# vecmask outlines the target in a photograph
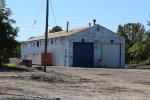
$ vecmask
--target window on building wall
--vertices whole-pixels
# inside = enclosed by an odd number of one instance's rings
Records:
[[[52,40],[51,38],[51,44],[55,43],[54,42],[53,38]]]
[[[39,45],[42,46],[42,41],[41,42],[40,40]]]
[[[48,45],[52,44],[51,43],[51,40],[49,38],[48,40]]]
[[[32,42],[32,47],[34,47],[34,42]]]
[[[100,27],[97,27],[97,32],[101,31],[100,30]]]
[[[33,42],[33,47],[35,47],[35,45],[36,45],[34,41]]]
[[[42,47],[43,46],[45,45],[45,41],[43,39],[41,42]]]
[[[55,44],[58,44],[58,39],[55,39]]]
[[[39,41],[37,41],[37,47],[39,47]]]

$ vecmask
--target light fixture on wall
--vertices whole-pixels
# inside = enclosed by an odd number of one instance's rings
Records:
[[[83,39],[80,41],[85,42],[85,39],[81,38]]]
[[[114,40],[109,41],[111,42],[112,45],[114,42]]]

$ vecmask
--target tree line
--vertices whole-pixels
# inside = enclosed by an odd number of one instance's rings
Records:
[[[128,24],[120,25],[118,27],[118,31],[117,31],[120,35],[124,36],[125,40],[125,57],[126,63],[129,63],[131,61],[138,61],[139,63],[146,60],[150,59],[150,31],[145,29],[144,25],[143,25],[140,23],[126,23]]]
[[[19,29],[18,27],[14,27],[12,26],[16,23],[15,20],[11,19],[10,17],[12,14],[11,10],[8,8],[7,7],[4,0],[0,0],[0,67],[3,63],[7,63],[10,56],[11,57],[15,57],[17,55],[18,51],[18,46],[20,46],[19,42],[14,39],[17,37],[17,32],[18,34]]]
[[[138,62],[144,61],[148,59],[150,59],[150,30],[146,30],[144,26],[140,23],[126,23],[128,24],[120,25],[118,27],[117,33],[124,37],[125,39],[125,55],[126,63],[129,63],[129,61],[140,61]],[[15,39],[17,36],[18,31],[19,33],[19,27],[14,27],[12,26],[16,23],[15,20],[11,19],[12,12],[11,11],[6,5],[5,2],[5,0],[0,0],[0,67],[3,63],[7,63],[9,58],[11,57],[15,57],[20,54],[20,43]],[[49,33],[58,32],[58,31],[62,31],[62,29],[60,26],[56,26],[49,30]],[[150,27],[150,23],[148,20],[148,24]]]

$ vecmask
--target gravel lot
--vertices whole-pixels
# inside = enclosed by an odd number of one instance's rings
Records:
[[[113,69],[93,68],[95,69],[89,68],[73,68],[57,67],[53,67],[49,66],[51,67],[47,67],[47,72],[45,73],[39,70],[34,69],[28,72],[0,72],[0,99],[15,100],[68,100],[150,100],[150,70],[127,69]]]

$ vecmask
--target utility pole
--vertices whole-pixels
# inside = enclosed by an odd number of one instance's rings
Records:
[[[45,49],[44,62],[44,72],[46,72],[47,62],[47,47],[48,33],[48,27],[49,13],[49,0],[47,0],[46,3],[46,20],[45,33]]]

